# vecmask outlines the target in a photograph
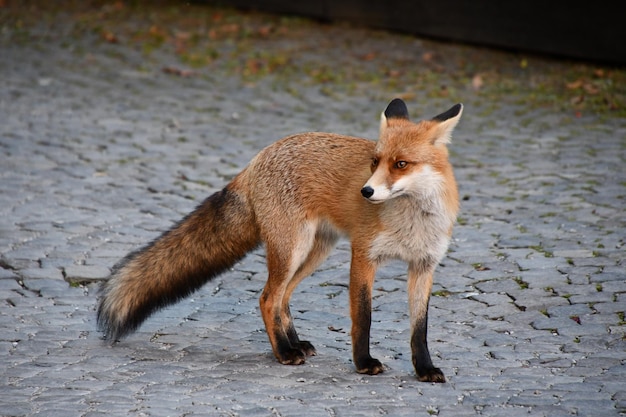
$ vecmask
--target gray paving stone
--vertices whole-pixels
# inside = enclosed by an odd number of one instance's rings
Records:
[[[508,404],[516,406],[525,406],[529,407],[542,406],[550,406],[559,404],[559,399],[549,393],[544,392],[539,390],[534,390],[529,392],[524,391],[514,396],[509,399]]]
[[[8,417],[18,417],[30,415],[34,411],[32,406],[26,403],[20,404],[14,404],[16,403],[10,404],[15,400],[14,399],[7,401],[6,405],[3,405],[2,415]]]
[[[107,278],[111,273],[109,268],[101,266],[87,265],[68,265],[64,270],[66,279],[70,282],[81,282],[100,281]]]
[[[547,309],[547,315],[552,318],[553,317],[566,317],[568,318],[586,315],[594,313],[592,309],[588,304],[569,304],[563,305],[553,306]]]
[[[65,12],[46,14],[45,7],[19,10],[6,6],[0,38],[0,238],[0,414],[10,416],[205,415],[438,416],[617,416],[624,413],[624,303],[623,228],[623,166],[626,129],[619,106],[610,113],[594,114],[567,102],[537,107],[535,102],[550,86],[534,91],[537,81],[558,79],[559,91],[576,70],[592,83],[603,81],[604,67],[528,58],[526,68],[519,68],[520,56],[336,25],[326,25],[190,5],[173,10],[147,5],[151,18],[124,2],[130,16],[91,30],[90,15],[105,21],[119,6],[90,10],[68,3]],[[385,362],[387,372],[371,378],[353,372],[348,299],[349,242],[343,240],[317,273],[302,283],[291,300],[297,328],[318,347],[318,354],[301,367],[280,366],[273,357],[257,305],[267,272],[262,248],[188,299],[155,314],[131,337],[112,347],[100,339],[95,324],[98,286],[119,259],[159,235],[239,172],[261,148],[286,135],[301,131],[333,131],[376,138],[380,109],[393,96],[404,95],[414,117],[429,117],[459,100],[467,107],[450,149],[463,202],[450,251],[436,272],[429,316],[429,343],[434,362],[446,372],[449,384],[437,385],[417,383],[411,363],[405,265],[396,261],[380,269],[375,285],[371,352]],[[208,67],[198,66],[188,78],[165,73],[162,68],[188,68],[183,60],[196,17],[207,17],[202,36],[193,42],[210,42],[218,57]],[[477,71],[487,85],[493,76],[524,89],[497,93],[488,86],[477,91],[470,84]],[[246,35],[207,40],[205,34],[228,20],[231,30],[245,29]],[[143,26],[173,40],[141,50]],[[289,64],[259,75],[245,73],[273,57],[287,59]],[[120,39],[112,44],[99,36],[104,27]],[[617,84],[605,97],[624,97]],[[271,27],[270,35],[258,35],[256,28]],[[136,27],[135,36],[125,36],[126,26]]]

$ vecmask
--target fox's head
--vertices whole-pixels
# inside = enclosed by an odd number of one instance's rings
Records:
[[[431,119],[416,123],[410,122],[406,105],[401,99],[393,99],[381,116],[380,136],[371,165],[372,175],[361,190],[362,195],[373,203],[381,203],[393,198],[404,195],[412,195],[419,198],[429,198],[435,193],[441,192],[447,177],[452,175],[446,144],[450,142],[451,134],[461,117],[463,106],[458,104]]]

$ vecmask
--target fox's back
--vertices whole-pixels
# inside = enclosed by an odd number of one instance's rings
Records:
[[[332,222],[340,229],[349,229],[351,220],[345,217],[347,213],[360,213],[365,217],[369,211],[376,210],[361,195],[360,190],[371,174],[370,167],[376,142],[364,139],[327,133],[305,133],[284,138],[261,151],[251,162],[242,175],[249,202],[260,217],[274,216],[288,212],[288,219],[321,217]]]
[[[326,177],[331,181],[335,180],[343,184],[348,179],[357,175],[366,180],[371,173],[370,168],[371,161],[374,154],[375,142],[365,139],[328,133],[313,132],[290,136],[282,139],[262,150],[251,162],[249,168],[255,172],[254,178],[261,181],[270,180],[274,186],[280,183],[296,183],[310,187],[316,182]]]

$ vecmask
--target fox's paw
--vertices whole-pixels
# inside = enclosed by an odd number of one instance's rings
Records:
[[[281,364],[288,365],[300,365],[305,363],[306,358],[305,354],[301,349],[297,348],[292,348],[281,352],[280,356],[277,356],[278,360]]]
[[[297,346],[300,350],[305,356],[315,356],[317,355],[315,347],[309,342],[307,341],[299,341]]]
[[[423,382],[445,383],[446,379],[442,371],[438,368],[416,368],[416,372],[418,380]]]
[[[360,360],[356,367],[357,372],[361,374],[365,374],[374,375],[384,372],[384,367],[380,361],[371,357],[364,360]]]

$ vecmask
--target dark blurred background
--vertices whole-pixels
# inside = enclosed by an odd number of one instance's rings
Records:
[[[622,1],[589,2],[560,0],[554,1],[536,0],[514,1],[476,0],[467,1],[461,0],[330,0],[308,1],[278,0],[221,0],[213,3],[270,12],[294,14],[329,21],[342,20],[377,28],[388,29],[422,36],[504,48],[510,50],[535,52],[565,57],[619,64],[626,64],[626,3]]]

